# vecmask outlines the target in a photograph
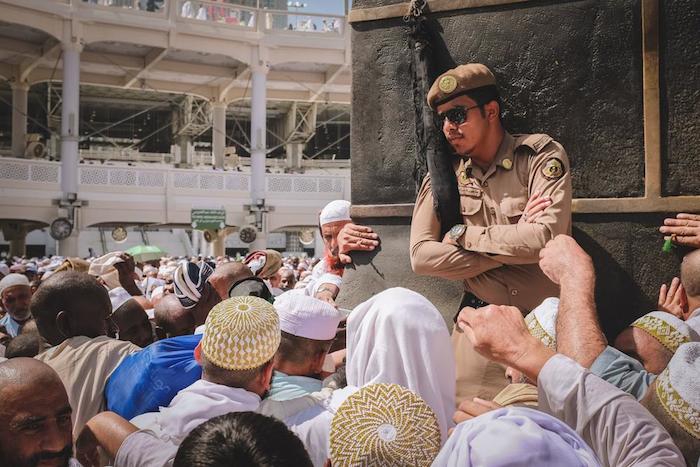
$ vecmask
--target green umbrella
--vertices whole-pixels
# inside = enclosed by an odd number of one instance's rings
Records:
[[[132,256],[136,262],[141,262],[141,263],[150,261],[157,260],[166,255],[166,252],[160,248],[154,245],[137,245],[125,251]]]

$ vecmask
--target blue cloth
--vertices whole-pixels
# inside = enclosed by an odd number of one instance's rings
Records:
[[[605,350],[599,355],[590,367],[590,371],[594,374],[623,391],[633,395],[636,399],[641,400],[646,393],[648,388],[657,376],[646,371],[641,363],[635,359],[612,347],[607,346]]]
[[[108,409],[129,420],[138,415],[149,412],[157,412],[160,406],[168,406],[177,393],[200,379],[202,371],[201,367],[194,358],[194,350],[201,340],[202,335],[187,335],[160,340],[133,354],[126,357],[110,376],[105,387],[105,395]]]
[[[274,371],[268,398],[277,401],[285,401],[305,396],[311,393],[320,391],[322,388],[322,381],[314,378],[302,376],[290,376],[284,373],[278,371]]]
[[[4,317],[0,318],[0,326],[4,326],[7,333],[12,339],[17,336],[21,325],[17,322],[7,313]]]

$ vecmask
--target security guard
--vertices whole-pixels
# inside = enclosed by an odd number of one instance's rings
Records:
[[[452,226],[442,226],[436,214],[430,174],[425,178],[416,200],[411,226],[410,253],[412,266],[415,273],[463,281],[466,292],[461,306],[479,307],[489,304],[518,306],[525,315],[547,297],[558,296],[558,287],[545,276],[538,266],[539,250],[556,235],[571,232],[571,185],[569,161],[562,146],[546,134],[512,135],[505,131],[500,120],[501,106],[494,76],[485,65],[473,63],[459,66],[444,73],[436,79],[428,93],[428,104],[437,113],[445,137],[456,154],[454,161],[462,222]],[[506,383],[502,367],[487,361],[476,353],[461,332],[452,332],[457,364],[457,397],[459,401],[476,396],[491,399]]]

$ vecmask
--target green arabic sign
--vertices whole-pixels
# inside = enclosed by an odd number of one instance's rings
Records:
[[[191,209],[191,224],[194,229],[201,230],[212,230],[223,229],[225,226],[225,210],[221,209]]]

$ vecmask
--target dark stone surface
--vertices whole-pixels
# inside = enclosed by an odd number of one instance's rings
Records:
[[[611,1],[535,1],[489,8],[469,9],[433,15],[427,23],[434,33],[429,73],[436,75],[460,62],[481,61],[493,69],[505,99],[505,124],[514,132],[546,132],[564,144],[572,161],[574,197],[635,197],[644,195],[644,173],[641,8],[639,1],[615,0]],[[425,171],[425,163],[417,157],[412,77],[415,70],[409,45],[409,26],[400,18],[353,24],[353,48],[352,195],[354,204],[412,203],[415,198],[417,172]],[[659,287],[679,273],[679,256],[661,253],[663,239],[657,230],[664,217],[675,213],[654,214],[574,215],[574,236],[593,257],[598,274],[596,295],[603,328],[610,339],[635,318],[655,308]],[[669,195],[700,195],[700,105],[700,2],[689,0],[660,1],[663,192]],[[409,267],[408,240],[410,219],[356,219],[378,230],[383,242],[381,251],[355,256],[356,268],[347,272],[340,302],[351,307],[389,286],[404,286],[426,294],[441,310],[446,320],[450,320],[462,293],[460,283],[416,276]],[[386,5],[399,0],[355,0],[354,8]]]
[[[343,279],[343,286],[338,298],[339,306],[346,308],[352,308],[376,294],[390,287],[404,287],[418,292],[426,296],[440,311],[447,323],[451,323],[453,316],[458,308],[462,293],[462,285],[458,282],[417,275],[412,272],[409,257],[409,227],[410,219],[362,219],[363,225],[370,225],[379,235],[382,241],[379,249],[369,253],[353,253],[354,267],[346,269]]]
[[[459,63],[475,61],[487,64],[495,74],[505,100],[505,124],[512,132],[546,132],[563,144],[571,159],[575,197],[622,197],[643,195],[644,182],[642,106],[641,23],[639,2],[622,0],[603,2],[587,0],[571,2],[531,2],[497,7],[461,10],[434,15],[428,25],[437,36],[432,44],[435,75]],[[408,26],[400,18],[353,24],[353,104],[352,133],[353,169],[352,192],[354,204],[413,202],[415,196],[414,172],[416,167],[415,117],[413,110],[412,65]],[[354,3],[354,8],[376,6],[383,2],[366,0]]]
[[[677,0],[661,2],[661,66],[662,128],[663,181],[662,190],[665,195],[692,195],[700,192],[700,104],[700,10],[700,2],[693,0]]]

